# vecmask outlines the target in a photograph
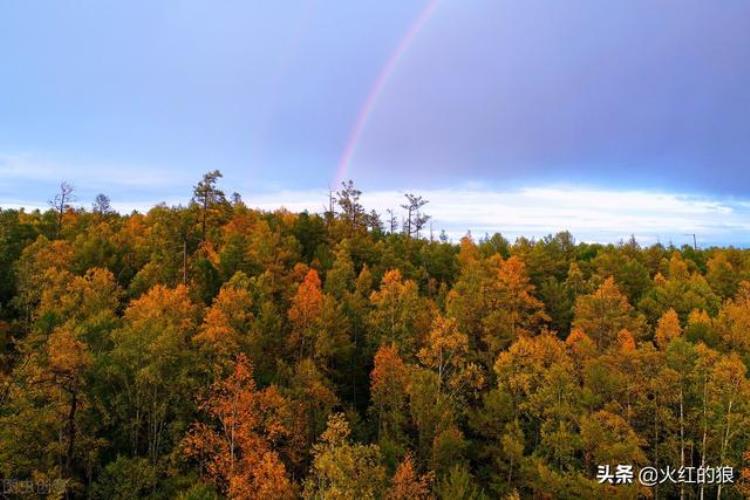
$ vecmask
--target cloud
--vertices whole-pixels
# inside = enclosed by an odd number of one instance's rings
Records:
[[[633,235],[644,244],[659,242],[680,245],[691,242],[694,232],[700,245],[727,245],[750,246],[750,200],[708,197],[677,193],[572,187],[556,185],[544,186],[530,186],[514,190],[500,191],[468,185],[456,189],[410,190],[377,190],[364,193],[360,200],[368,211],[373,209],[383,215],[390,208],[403,217],[404,192],[414,192],[429,200],[424,212],[432,216],[432,227],[435,237],[443,230],[455,241],[469,231],[476,237],[499,232],[511,239],[521,236],[538,238],[568,229],[579,241],[608,243],[626,239]],[[294,212],[322,213],[326,209],[328,192],[324,190],[282,190],[274,192],[246,193],[243,198],[249,206],[266,210],[275,210],[283,207]],[[187,200],[177,197],[161,200],[120,200],[112,206],[123,214],[136,210],[144,212],[163,200],[169,205],[185,204]],[[46,208],[36,203],[16,199],[0,203],[5,208]]]
[[[185,205],[185,200],[179,199],[160,199],[162,200],[144,201],[135,201],[113,202],[110,204],[112,209],[122,214],[128,214],[134,211],[145,213],[155,206],[159,204],[163,203],[169,206]],[[44,211],[51,207],[48,203],[31,202],[18,199],[0,200],[0,208],[5,209],[14,209],[18,210],[23,209],[27,211],[39,210]],[[90,204],[76,201],[72,203],[73,206],[78,207],[90,208]]]
[[[154,188],[170,186],[179,181],[186,181],[187,177],[177,170],[155,166],[149,166],[105,164],[70,164],[59,161],[54,161],[34,155],[24,154],[0,154],[0,178],[5,181],[47,183],[56,184],[64,180],[74,184],[85,181],[87,187],[109,187],[115,185],[131,188]]]
[[[702,244],[749,244],[750,240],[746,234],[750,228],[750,203],[740,200],[722,199],[673,193],[550,186],[534,186],[511,191],[496,191],[472,188],[425,190],[414,190],[430,202],[424,211],[432,216],[432,226],[436,233],[443,229],[455,240],[469,231],[477,237],[498,232],[512,238],[517,236],[538,237],[568,229],[580,240],[595,242],[614,242],[634,235],[644,243],[662,242],[680,244],[692,241],[692,232]],[[285,191],[247,196],[246,202],[251,206],[269,210],[283,206],[292,211],[323,212],[328,193],[321,190]],[[362,202],[366,208],[385,213],[386,209],[399,210],[406,191],[375,191],[362,194]]]

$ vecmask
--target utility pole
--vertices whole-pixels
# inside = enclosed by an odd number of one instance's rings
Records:
[[[324,214],[327,228],[332,222],[335,217],[335,201],[334,192],[329,184],[328,193],[328,207]]]
[[[684,235],[691,236],[692,236],[694,249],[697,253],[698,250],[697,245],[697,241],[696,234],[694,233],[687,233]]]

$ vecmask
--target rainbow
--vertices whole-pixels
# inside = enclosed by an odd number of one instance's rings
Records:
[[[382,91],[395,70],[400,60],[411,44],[415,37],[433,13],[439,0],[429,0],[427,4],[422,10],[406,32],[393,52],[386,62],[372,85],[368,94],[359,112],[349,135],[348,140],[339,161],[334,179],[334,186],[338,186],[346,178],[351,160],[372,112]]]

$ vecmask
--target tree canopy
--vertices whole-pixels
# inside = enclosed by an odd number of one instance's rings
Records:
[[[416,194],[406,194],[402,224],[391,211],[386,222],[363,206],[355,183],[345,182],[323,214],[254,210],[235,195],[229,201],[220,185],[221,173],[213,170],[198,181],[185,206],[157,205],[146,213],[118,214],[105,194],[98,195],[91,210],[76,207],[73,187],[63,182],[48,211],[0,210],[0,479],[58,485],[58,496],[73,498],[536,498],[743,497],[750,492],[750,251],[742,249],[642,246],[634,239],[606,245],[576,242],[570,233],[510,241],[499,234],[454,242],[426,234],[428,201]],[[737,472],[734,483],[721,486],[664,483],[652,488],[603,484],[596,480],[598,466],[621,464],[661,467],[732,466]]]

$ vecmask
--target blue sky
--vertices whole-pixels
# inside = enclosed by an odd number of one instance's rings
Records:
[[[0,5],[0,206],[43,206],[62,178],[76,185],[80,204],[88,205],[97,192],[106,192],[119,209],[143,208],[158,201],[184,203],[201,172],[217,168],[223,171],[226,190],[241,192],[250,206],[320,209],[349,145],[345,176],[353,178],[369,196],[371,206],[380,210],[396,205],[403,191],[418,191],[430,200],[435,226],[456,234],[499,230],[509,234],[537,235],[568,228],[581,239],[611,241],[634,233],[645,241],[683,241],[694,231],[703,243],[749,244],[750,170],[750,3],[739,1],[612,1],[461,0],[212,2],[182,1],[129,1],[32,2],[9,0]]]

